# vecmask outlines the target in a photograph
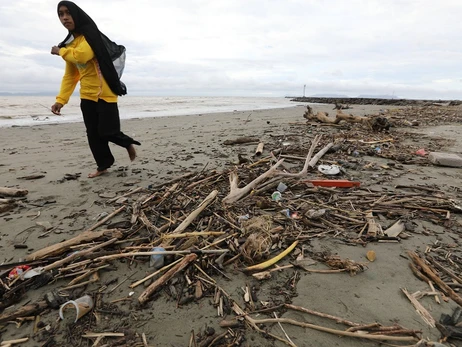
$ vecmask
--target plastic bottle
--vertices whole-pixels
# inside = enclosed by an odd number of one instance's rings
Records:
[[[150,267],[152,267],[155,269],[159,269],[164,266],[164,255],[162,254],[153,254],[155,255],[151,255],[150,262]],[[162,247],[154,247],[154,248],[150,250],[153,252],[165,252],[165,249]]]

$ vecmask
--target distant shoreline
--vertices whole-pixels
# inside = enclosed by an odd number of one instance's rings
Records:
[[[408,106],[422,106],[439,105],[456,106],[462,104],[462,100],[425,100],[403,99],[391,99],[371,98],[367,98],[325,97],[294,97],[289,101],[300,102],[312,103],[329,104],[340,104],[373,105],[385,105]]]

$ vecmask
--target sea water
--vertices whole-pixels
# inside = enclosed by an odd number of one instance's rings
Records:
[[[294,107],[297,103],[291,102],[289,98],[279,97],[165,97],[143,96],[125,96],[119,98],[120,119],[127,119],[153,117],[176,116],[226,112],[255,110]],[[62,116],[57,116],[51,113],[51,106],[55,101],[53,96],[0,96],[0,127],[21,126],[28,126],[42,124],[51,124],[77,122],[82,122],[79,96],[73,96],[70,101],[61,111]]]

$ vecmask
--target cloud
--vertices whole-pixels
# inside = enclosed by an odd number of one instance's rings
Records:
[[[462,59],[462,39],[458,31],[462,2],[454,0],[445,0],[443,6],[429,0],[348,1],[338,0],[276,0],[272,1],[250,0],[245,2],[228,0],[172,0],[167,2],[158,0],[104,1],[83,0],[77,2],[96,22],[101,30],[115,41],[127,47],[127,64],[123,79],[131,93],[162,95],[299,95],[306,84],[306,95],[319,93],[368,94],[394,94],[404,97],[427,98],[459,98],[461,83],[458,73]],[[54,92],[58,89],[64,65],[60,58],[49,54],[50,48],[64,38],[66,31],[61,25],[56,14],[57,1],[43,0],[20,0],[9,2],[0,0],[0,75],[2,79],[1,91],[27,92],[42,91]]]

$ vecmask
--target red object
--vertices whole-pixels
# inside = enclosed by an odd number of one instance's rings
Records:
[[[11,270],[8,276],[9,279],[14,279],[17,277],[18,277],[24,272],[31,268],[30,266],[26,265],[16,266],[13,270]]]
[[[360,186],[360,182],[345,180],[306,180],[303,182],[311,183],[315,186],[330,187],[341,187],[343,188],[358,187]]]
[[[427,153],[424,149],[420,149],[416,151],[415,154],[421,156],[426,156],[427,154]]]

